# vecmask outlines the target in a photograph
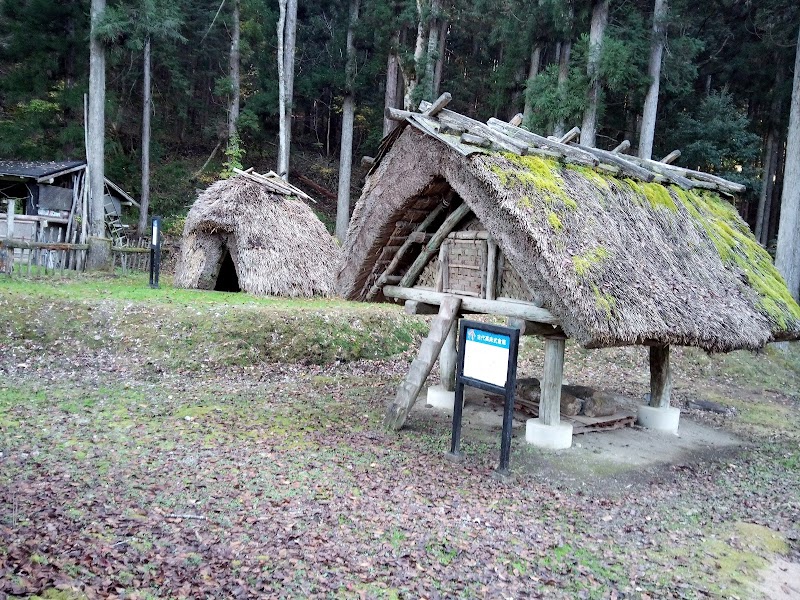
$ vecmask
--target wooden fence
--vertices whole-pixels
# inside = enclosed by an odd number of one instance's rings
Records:
[[[61,241],[61,234],[48,235],[49,240],[36,242],[14,239],[0,239],[0,274],[24,276],[67,275],[84,271],[88,244],[72,244]],[[128,246],[112,246],[112,268],[122,268],[123,275],[133,272],[148,272],[150,264],[150,239],[143,238]]]
[[[82,244],[67,243],[62,240],[64,230],[59,230],[57,234],[53,232],[48,235],[41,241],[27,241],[15,239],[0,239],[0,272],[9,276],[13,273],[24,275],[49,275],[58,273],[63,275],[67,272],[76,272],[83,271],[85,264],[88,245]]]
[[[147,238],[141,238],[137,241],[133,242],[127,246],[112,246],[112,265],[115,269],[118,265],[121,268],[124,275],[132,271],[137,271],[148,272],[150,267],[150,240]]]

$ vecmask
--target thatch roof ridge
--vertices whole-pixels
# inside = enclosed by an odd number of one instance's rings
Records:
[[[242,289],[253,294],[287,296],[332,295],[334,274],[340,258],[340,249],[311,208],[292,194],[277,193],[260,183],[244,176],[238,175],[229,179],[215,182],[200,194],[187,216],[184,228],[181,257],[176,272],[175,283],[183,287],[195,287],[202,270],[200,263],[207,259],[209,238],[223,235],[234,260]]]
[[[714,352],[761,347],[769,341],[800,338],[800,308],[789,295],[768,254],[755,241],[733,207],[713,193],[604,175],[594,169],[558,162],[542,156],[525,156],[491,151],[463,155],[447,141],[414,128],[404,128],[384,151],[356,206],[344,250],[349,259],[339,272],[338,289],[346,298],[363,299],[372,283],[371,266],[379,252],[377,231],[385,229],[393,215],[402,214],[411,198],[416,197],[434,178],[443,177],[482,222],[529,289],[558,317],[566,333],[586,346],[661,343],[698,346]]]
[[[450,94],[444,93],[435,103],[422,101],[419,112],[387,109],[387,117],[401,121],[401,127],[409,125],[445,143],[464,156],[495,151],[508,151],[522,155],[531,154],[555,158],[563,162],[591,166],[608,173],[617,174],[649,182],[656,181],[676,184],[685,189],[698,187],[730,194],[742,193],[746,186],[713,175],[656,161],[625,155],[618,150],[608,151],[583,146],[569,140],[581,130],[576,127],[561,139],[549,138],[533,133],[514,123],[522,123],[521,115],[517,115],[511,124],[491,117],[486,124],[445,108],[450,99]],[[388,147],[382,147],[373,170]],[[391,136],[388,141],[390,146],[396,136]]]

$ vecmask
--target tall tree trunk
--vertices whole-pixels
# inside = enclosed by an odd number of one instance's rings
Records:
[[[343,110],[338,191],[336,226],[335,234],[338,240],[343,243],[346,236],[349,223],[350,205],[350,187],[351,179],[354,111],[355,107],[354,98],[354,84],[356,61],[356,54],[354,40],[354,32],[359,12],[359,0],[350,0],[349,17],[346,45],[346,93],[343,104]]]
[[[598,0],[594,5],[591,22],[589,41],[589,50],[587,64],[587,73],[589,81],[589,88],[587,96],[587,107],[584,113],[580,138],[580,143],[593,148],[596,144],[597,116],[600,87],[600,63],[604,33],[608,20],[609,0]]]
[[[772,100],[768,119],[768,131],[766,139],[763,166],[762,186],[758,205],[755,232],[756,239],[764,246],[768,245],[769,240],[772,203],[775,191],[775,184],[782,142],[782,136],[779,128],[779,124],[783,111],[783,96],[780,92],[786,75],[784,62],[779,55],[776,66]]]
[[[229,142],[238,135],[237,126],[240,108],[240,0],[234,0],[233,6],[232,25],[231,44],[229,62],[229,69],[231,85],[231,93],[228,120],[228,138]]]
[[[290,148],[291,142],[291,118],[293,98],[294,63],[297,14],[297,0],[279,0],[280,17],[278,27],[278,50],[279,92],[279,143],[278,172],[281,177],[288,181]]]
[[[775,157],[775,174],[774,183],[772,187],[772,194],[768,204],[770,209],[768,214],[765,217],[765,237],[768,244],[770,240],[775,239],[777,235],[781,205],[779,197],[781,191],[783,187],[786,152],[786,145],[783,137],[779,135],[776,142],[777,151]]]
[[[384,104],[385,108],[397,108],[398,98],[399,57],[397,52],[400,34],[397,30],[392,37],[390,49],[387,62],[387,68],[385,98]],[[394,128],[397,124],[397,122],[384,117],[383,136],[388,135]]]
[[[430,14],[428,22],[428,37],[425,61],[425,99],[429,101],[434,101],[435,71],[437,52],[440,41],[439,37],[440,33],[441,20],[439,16],[440,4],[440,0],[431,0]]]
[[[447,20],[443,20],[441,26],[440,24],[438,53],[436,61],[433,86],[433,97],[436,98],[440,95],[440,90],[444,67],[446,46],[449,23]]]
[[[140,213],[138,227],[138,232],[141,236],[148,228],[148,217],[150,194],[150,146],[151,124],[151,40],[148,35],[144,44],[143,67],[143,110],[142,114],[141,183]]]
[[[542,48],[540,42],[535,42],[532,48],[528,76],[525,93],[525,97],[523,113],[524,117],[524,122],[527,123],[532,113],[532,99],[529,91],[533,81],[538,76],[540,65]]]
[[[404,100],[404,106],[405,110],[415,110],[417,106],[417,102],[414,97],[419,80],[425,54],[425,49],[427,33],[426,20],[424,16],[425,7],[422,0],[417,0],[418,23],[417,28],[417,34],[413,59],[413,64],[407,65],[403,70],[403,75],[405,91]]]
[[[800,302],[800,183],[800,122],[800,30],[799,28],[792,91],[789,127],[787,137],[786,155],[783,180],[784,182],[781,203],[781,208],[775,265],[783,276],[794,299]]]
[[[771,126],[768,132],[765,145],[762,188],[760,193],[756,219],[755,234],[756,239],[764,246],[769,242],[768,237],[769,223],[774,182],[776,171],[778,150],[776,137],[777,131]]]
[[[559,57],[559,68],[557,88],[559,96],[563,96],[566,92],[566,87],[569,75],[569,66],[571,50],[571,41],[568,39],[561,42]],[[563,118],[559,118],[554,127],[554,136],[559,137],[563,136],[565,132],[565,123]]]
[[[667,9],[667,0],[655,0],[650,58],[648,65],[648,75],[651,81],[644,101],[638,156],[647,160],[652,157],[653,143],[657,113],[660,82],[660,76],[663,52],[665,41],[665,21]]]
[[[106,0],[92,0],[91,5],[90,65],[89,84],[87,161],[89,172],[89,186],[91,198],[90,215],[90,235],[94,237],[105,237],[104,209],[104,132],[105,110],[105,49],[95,33],[106,7]]]

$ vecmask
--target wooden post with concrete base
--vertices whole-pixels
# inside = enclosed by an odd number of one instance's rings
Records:
[[[441,303],[438,315],[433,321],[428,337],[422,342],[418,356],[413,362],[405,379],[398,389],[395,399],[392,404],[388,407],[384,423],[387,428],[397,430],[402,427],[422,388],[448,336],[453,325],[457,320],[461,303],[460,297],[452,296],[445,296]]]
[[[436,408],[453,409],[455,398],[456,373],[457,361],[457,340],[458,316],[453,322],[440,351],[439,358],[440,384],[429,387],[427,393],[427,404]]]
[[[563,377],[563,370],[565,346],[565,338],[561,336],[553,336],[545,338],[545,360],[538,419],[529,419],[526,423],[526,441],[539,447],[551,449],[563,449],[571,447],[572,439],[572,425],[568,423],[560,423],[561,388]]]
[[[677,433],[679,423],[680,411],[677,407],[670,407],[671,381],[671,371],[669,359],[670,348],[667,344],[662,346],[650,346],[649,351],[650,377],[650,399],[648,405],[639,406],[637,422],[641,427],[672,433]]]

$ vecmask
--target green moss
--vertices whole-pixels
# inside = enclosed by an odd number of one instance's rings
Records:
[[[789,319],[800,322],[800,308],[791,296],[782,277],[773,264],[770,256],[766,251],[755,239],[732,205],[715,194],[705,191],[685,191],[673,186],[672,192],[706,233],[714,245],[724,265],[729,268],[736,268],[742,272],[747,282],[758,295],[758,307],[775,325],[784,330],[789,326]]]
[[[592,285],[593,293],[595,298],[595,302],[599,309],[605,312],[608,320],[611,320],[616,303],[616,299],[609,294],[600,290],[597,285]]]
[[[578,173],[586,179],[598,187],[606,190],[610,190],[610,185],[607,179],[597,171],[594,169],[589,167],[568,163],[565,168]]]
[[[559,232],[563,230],[563,225],[560,219],[556,213],[552,211],[548,213],[548,221],[550,225],[554,231]]]
[[[635,194],[637,199],[645,198],[650,206],[655,209],[663,208],[672,212],[677,212],[677,206],[668,189],[661,185],[656,183],[649,183],[639,182],[627,177],[624,181]]]
[[[580,255],[577,255],[572,258],[573,263],[576,273],[579,277],[583,277],[588,274],[592,267],[602,262],[610,256],[608,250],[601,246],[599,246]]]
[[[759,572],[768,565],[768,559],[774,555],[788,552],[788,545],[782,536],[766,527],[750,523],[736,522],[724,532],[723,539],[706,540],[703,544],[703,562],[715,572],[715,582],[710,591],[729,597],[750,597],[753,591],[751,586],[758,578]],[[719,587],[716,582],[724,583]]]
[[[568,208],[573,210],[577,208],[577,203],[566,194],[564,181],[561,175],[558,163],[535,156],[522,156],[511,153],[502,153],[502,156],[514,166],[510,168],[495,164],[489,165],[490,170],[498,177],[502,185],[512,188],[533,188],[540,194],[544,202],[549,205],[558,201]],[[520,203],[530,202],[531,198],[527,195],[521,197]]]

